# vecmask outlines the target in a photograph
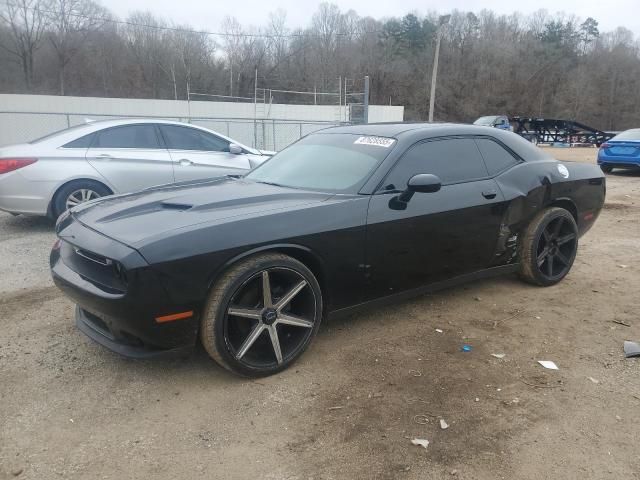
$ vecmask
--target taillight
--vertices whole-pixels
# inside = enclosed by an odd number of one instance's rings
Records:
[[[38,160],[35,158],[0,158],[0,174],[4,174],[24,167],[33,164]]]
[[[604,143],[600,145],[601,150],[602,149],[609,148],[611,145],[607,143]]]

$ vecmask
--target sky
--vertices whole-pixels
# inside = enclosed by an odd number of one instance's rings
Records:
[[[510,2],[502,0],[432,0],[428,2],[417,0],[374,1],[370,0],[333,0],[344,12],[352,8],[361,16],[370,16],[378,19],[383,17],[402,16],[410,12],[426,14],[428,9],[444,13],[456,9],[464,11],[479,11],[485,8],[503,14],[508,14],[518,11],[525,14],[541,9],[547,9],[551,14],[559,11],[576,15],[581,18],[593,17],[599,22],[601,31],[608,31],[623,26],[633,31],[636,37],[640,37],[640,0],[610,0],[606,2],[599,0],[536,0],[524,2]],[[249,25],[260,26],[266,24],[269,13],[281,8],[287,12],[287,27],[292,28],[307,26],[311,15],[317,8],[319,1],[299,0],[228,0],[224,1],[198,0],[163,1],[153,0],[102,0],[102,4],[122,18],[134,10],[147,10],[177,24],[188,24],[197,29],[212,31],[218,30],[222,19],[226,16],[236,17],[244,27]]]

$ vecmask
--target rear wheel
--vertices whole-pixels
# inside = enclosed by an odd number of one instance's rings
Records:
[[[258,255],[243,261],[226,272],[214,286],[209,296],[201,324],[201,340],[207,352],[218,364],[240,375],[255,377],[271,375],[288,367],[305,351],[317,332],[322,318],[322,297],[320,287],[313,273],[302,263],[286,255],[273,253]]]
[[[58,191],[54,197],[52,208],[52,214],[55,219],[67,210],[87,201],[95,199],[112,193],[107,187],[100,183],[92,180],[76,180],[63,185]]]
[[[613,167],[609,165],[601,164],[600,166],[601,170],[605,173],[609,173],[612,172],[613,168]]]
[[[554,285],[563,279],[569,272],[574,262],[578,246],[578,232],[577,225],[572,215],[563,208],[553,207],[540,212],[531,222],[525,231],[520,250],[520,275],[523,280],[536,285],[545,286]]]

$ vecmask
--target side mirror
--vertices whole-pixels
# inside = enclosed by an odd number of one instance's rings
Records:
[[[232,143],[230,143],[229,146],[229,152],[236,155],[241,154],[243,153],[243,149],[239,145]]]
[[[431,193],[439,191],[441,189],[442,183],[439,177],[435,175],[431,174],[417,174],[410,178],[407,184],[407,189],[408,191],[424,193]]]
[[[407,188],[398,196],[391,199],[390,204],[390,208],[405,210],[407,204],[411,199],[415,193],[431,193],[439,191],[442,185],[441,179],[437,176],[432,174],[417,174],[410,178],[407,184]]]

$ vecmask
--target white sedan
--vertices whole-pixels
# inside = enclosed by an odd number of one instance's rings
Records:
[[[67,129],[27,143],[0,148],[0,209],[14,214],[45,215],[55,218],[68,209],[83,202],[106,195],[132,192],[153,186],[227,175],[243,174],[261,163],[275,153],[253,149],[212,131],[192,124],[159,120],[123,119],[92,122]]]

